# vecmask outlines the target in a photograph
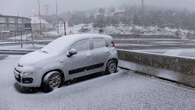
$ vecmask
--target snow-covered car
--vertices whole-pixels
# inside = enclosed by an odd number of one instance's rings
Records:
[[[59,88],[64,81],[72,80],[72,79],[104,71],[108,73],[113,73],[117,72],[118,59],[116,50],[111,36],[106,35],[94,34],[77,34],[75,35],[71,35],[60,37],[41,49],[31,53],[22,56],[15,68],[14,72],[16,81],[20,86],[25,87],[40,87],[45,88],[42,90],[52,90],[56,88]]]

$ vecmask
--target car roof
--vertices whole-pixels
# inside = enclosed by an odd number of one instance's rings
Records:
[[[112,37],[108,35],[98,34],[71,34],[73,35],[61,36],[64,37],[66,39],[72,40],[75,41],[84,39],[89,38],[99,38],[112,39]]]
[[[99,38],[112,39],[112,37],[107,35],[95,34],[73,34],[75,35],[71,35],[63,36],[53,41],[43,48],[41,49],[44,51],[48,51],[50,50],[55,51],[59,51],[63,50],[67,48],[74,43],[79,40],[90,38]]]

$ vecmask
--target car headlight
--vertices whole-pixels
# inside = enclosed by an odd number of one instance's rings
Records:
[[[28,76],[33,74],[33,72],[24,72],[20,75],[24,76]]]

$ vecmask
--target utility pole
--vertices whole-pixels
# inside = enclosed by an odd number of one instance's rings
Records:
[[[67,35],[66,30],[66,21],[64,21],[64,35],[66,36]]]
[[[141,8],[144,13],[144,7],[145,9],[144,4],[144,0],[141,0]]]
[[[42,28],[41,15],[41,7],[40,0],[37,0],[38,4],[38,13],[39,19],[40,25],[39,23],[40,29],[40,36],[42,33]]]
[[[23,47],[23,37],[22,39],[23,35],[23,32],[21,31],[20,41],[21,47],[22,49]]]
[[[58,1],[56,0],[56,18],[58,15]]]
[[[59,35],[59,28],[58,15],[58,1],[56,0],[56,20],[57,32]]]
[[[45,7],[45,15],[48,16],[49,14],[49,5],[47,4],[43,7]]]
[[[17,17],[16,28],[15,41],[15,43],[17,39],[16,38],[18,34],[19,28],[18,30],[19,18],[19,13],[17,13]]]
[[[145,4],[144,0],[141,0],[141,8],[142,20],[142,24],[144,27],[145,17]]]

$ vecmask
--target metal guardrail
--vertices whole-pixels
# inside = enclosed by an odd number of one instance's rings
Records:
[[[33,41],[35,42],[29,41],[23,41],[22,44],[41,44],[45,45],[51,42],[52,41]],[[20,45],[22,43],[19,41],[15,42],[0,42],[0,45],[3,46],[16,45]]]
[[[33,52],[35,50],[0,50],[0,54],[4,54],[13,55],[22,55],[26,54],[30,52]]]
[[[169,56],[157,54],[153,54],[141,52],[130,51],[122,50],[118,50],[118,53],[119,59],[123,61],[128,62],[129,65],[119,65],[122,66],[124,68],[131,69],[131,70],[147,74],[159,77],[165,79],[171,80],[177,82],[194,87],[195,87],[195,59],[191,58],[178,57],[174,56]]]

